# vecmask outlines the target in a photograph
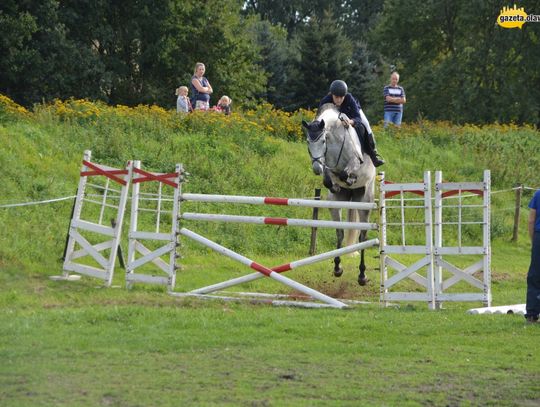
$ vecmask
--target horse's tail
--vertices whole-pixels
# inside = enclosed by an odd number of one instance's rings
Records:
[[[344,242],[345,240],[344,245],[347,246],[357,243],[359,238],[360,232],[359,230],[355,229],[347,229],[346,232]],[[347,218],[348,222],[359,222],[359,214],[358,210],[351,209],[347,209]]]

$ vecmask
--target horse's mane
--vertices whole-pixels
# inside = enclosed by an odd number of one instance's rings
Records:
[[[332,103],[328,102],[323,105],[320,106],[317,111],[316,116],[317,119],[324,113],[329,110],[333,110],[336,114],[336,116],[339,112],[336,106]]]
[[[324,105],[320,106],[316,114],[316,120],[324,120],[326,123],[331,125],[337,121],[339,116],[339,111],[336,105],[332,103],[325,103]]]

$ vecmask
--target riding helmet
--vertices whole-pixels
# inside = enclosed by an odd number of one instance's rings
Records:
[[[340,80],[335,80],[331,83],[330,88],[330,92],[331,94],[336,96],[343,97],[347,94],[348,89],[347,85],[344,81]]]

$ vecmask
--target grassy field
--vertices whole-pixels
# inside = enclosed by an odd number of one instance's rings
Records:
[[[70,200],[44,205],[0,209],[0,398],[1,406],[469,406],[537,406],[540,402],[538,340],[539,326],[525,324],[521,315],[468,315],[465,310],[482,305],[478,303],[448,303],[443,310],[432,312],[423,303],[404,303],[384,309],[378,305],[378,258],[374,248],[367,252],[369,284],[364,288],[356,284],[357,257],[344,257],[345,273],[341,280],[331,276],[332,261],[292,271],[286,275],[328,294],[372,302],[348,310],[284,308],[259,304],[210,301],[172,297],[163,288],[140,285],[126,291],[122,269],[118,266],[112,288],[104,289],[98,280],[85,278],[78,282],[53,282],[47,277],[61,273],[61,259],[72,204]],[[89,103],[58,103],[53,106],[39,106],[32,112],[23,112],[5,103],[0,112],[0,164],[4,172],[0,189],[0,205],[69,196],[75,192],[83,149],[91,149],[97,162],[119,167],[129,159],[141,159],[146,169],[169,172],[180,161],[192,175],[184,191],[263,196],[311,197],[321,180],[311,174],[305,145],[297,141],[298,117],[270,111],[245,112],[224,123],[219,116],[179,118],[172,113],[150,108],[109,108]],[[492,264],[494,305],[523,303],[530,250],[523,216],[518,243],[511,241],[514,200],[513,184],[540,185],[537,158],[523,152],[540,146],[537,130],[512,126],[456,127],[443,123],[420,123],[397,132],[376,128],[380,148],[389,163],[385,168],[387,180],[419,181],[424,170],[443,169],[446,180],[480,180],[484,168],[492,169],[493,189],[501,192],[492,196]],[[249,226],[239,227],[212,224],[189,227],[261,263],[272,266],[305,257],[309,246],[309,230]],[[244,274],[248,270],[193,243],[183,246],[183,270],[178,274],[177,291],[184,291]],[[230,208],[234,212],[273,216],[310,217],[310,210],[294,208]],[[261,279],[241,289],[268,292],[288,292],[284,286]],[[318,252],[333,249],[334,231],[319,231]],[[524,195],[524,209],[531,193]]]

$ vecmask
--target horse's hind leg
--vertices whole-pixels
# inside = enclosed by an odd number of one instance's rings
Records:
[[[362,248],[360,255],[359,273],[358,280],[359,285],[363,286],[366,285],[369,280],[366,278],[365,273],[366,269],[364,257],[364,251]],[[362,242],[366,240],[367,231],[365,230],[361,230],[359,238],[359,242]]]
[[[334,258],[334,276],[339,277],[343,274],[343,268],[340,266],[341,260],[339,256]],[[341,248],[344,237],[344,229],[336,229],[337,249]],[[341,221],[341,213],[340,209],[330,209],[331,216],[334,221]]]
[[[341,260],[339,256],[338,256],[334,258],[334,276],[339,277],[343,274],[343,268],[340,266]],[[337,245],[337,249],[341,248],[342,242],[344,237],[344,233],[343,229],[336,229]]]
[[[373,202],[373,193],[372,188],[367,187],[355,191],[355,195],[353,198],[354,201],[359,202]],[[360,259],[358,281],[359,285],[363,286],[367,284],[368,280],[365,273],[366,272],[365,255],[364,250],[360,250]],[[370,211],[364,210],[359,210],[357,213],[360,222],[369,222]],[[364,242],[367,237],[367,230],[360,230],[359,238],[358,242]]]

